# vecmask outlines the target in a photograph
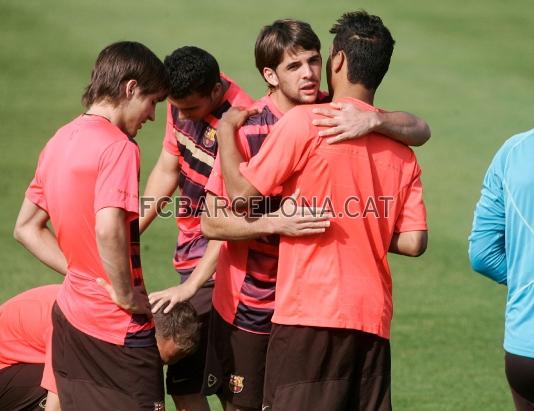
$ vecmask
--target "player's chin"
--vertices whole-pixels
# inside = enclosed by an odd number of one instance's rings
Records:
[[[316,92],[310,93],[301,93],[299,97],[300,103],[303,104],[312,104],[316,102],[318,94],[317,90]]]

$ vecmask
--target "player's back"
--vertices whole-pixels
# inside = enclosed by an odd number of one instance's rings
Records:
[[[388,337],[392,311],[391,292],[391,278],[386,256],[394,231],[409,231],[406,226],[410,224],[406,202],[414,199],[413,191],[420,190],[419,176],[420,172],[414,153],[406,146],[377,134],[373,134],[357,139],[330,145],[322,138],[317,136],[318,128],[310,125],[308,143],[312,146],[302,164],[284,185],[284,194],[289,194],[298,188],[308,204],[328,207],[334,214],[331,225],[324,234],[309,237],[295,238],[283,237],[281,243],[278,282],[285,285],[277,289],[277,305],[274,322],[290,323],[299,319],[298,324],[318,326],[359,329]],[[426,229],[424,221],[424,207],[421,202],[413,211],[419,217],[413,220],[413,230]],[[311,123],[318,115],[312,113],[313,106],[299,107],[301,121]],[[357,100],[346,99],[363,110],[376,110],[375,108]],[[308,307],[314,301],[321,301],[321,314]],[[298,279],[293,275],[298,271]]]

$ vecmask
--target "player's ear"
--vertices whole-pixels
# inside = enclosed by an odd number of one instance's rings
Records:
[[[343,51],[341,50],[331,57],[331,70],[336,73],[340,71],[344,64],[346,64],[346,57]]]
[[[211,94],[211,98],[212,100],[217,98],[217,97],[222,90],[223,86],[221,82],[216,82],[210,94]]]
[[[125,87],[125,95],[126,99],[129,99],[133,97],[135,93],[135,91],[137,87],[137,81],[132,79],[127,81]]]
[[[271,87],[277,87],[279,84],[279,80],[275,70],[272,69],[268,67],[264,67],[263,70],[263,76],[264,78]]]

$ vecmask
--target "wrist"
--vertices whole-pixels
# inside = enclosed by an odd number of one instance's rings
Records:
[[[380,130],[383,125],[385,121],[383,113],[377,112],[369,112],[371,113],[370,118],[370,130],[373,131],[380,131]]]
[[[276,222],[278,221],[278,217],[275,213],[271,213],[269,214],[264,214],[259,220],[260,225],[259,229],[260,233],[258,234],[267,235],[278,234],[277,230],[277,226]]]

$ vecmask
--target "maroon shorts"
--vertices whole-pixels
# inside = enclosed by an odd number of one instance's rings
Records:
[[[210,395],[214,394],[238,407],[261,409],[263,394],[266,355],[269,335],[253,333],[241,330],[226,322],[214,309],[211,316],[206,361],[206,366],[204,376],[203,394]]]
[[[313,410],[329,410],[391,411],[391,366],[389,341],[375,335],[355,330],[298,326],[278,325],[274,324],[267,354],[263,409],[279,411],[283,410],[302,411]]]
[[[23,410],[32,411],[43,410],[47,394],[46,390],[40,386],[44,368],[44,364],[24,364],[20,363],[9,366],[0,370],[0,410]]]
[[[166,380],[166,387],[168,395],[179,396],[201,393],[204,373],[207,343],[208,337],[208,327],[210,315],[212,309],[211,300],[213,288],[213,282],[207,282],[189,301],[198,313],[198,319],[201,324],[201,335],[198,348],[195,352],[173,364],[169,365],[167,369]]]
[[[164,410],[164,401],[162,365],[157,346],[137,348],[114,345],[85,334],[72,326],[64,316],[56,303],[52,311],[53,330],[52,343],[52,361],[62,410],[92,411],[97,410],[121,410],[128,411],[135,410],[158,411]]]
[[[531,358],[517,355],[506,352],[505,355],[505,368],[507,379],[509,383],[515,405],[517,411],[534,411],[534,358]]]

